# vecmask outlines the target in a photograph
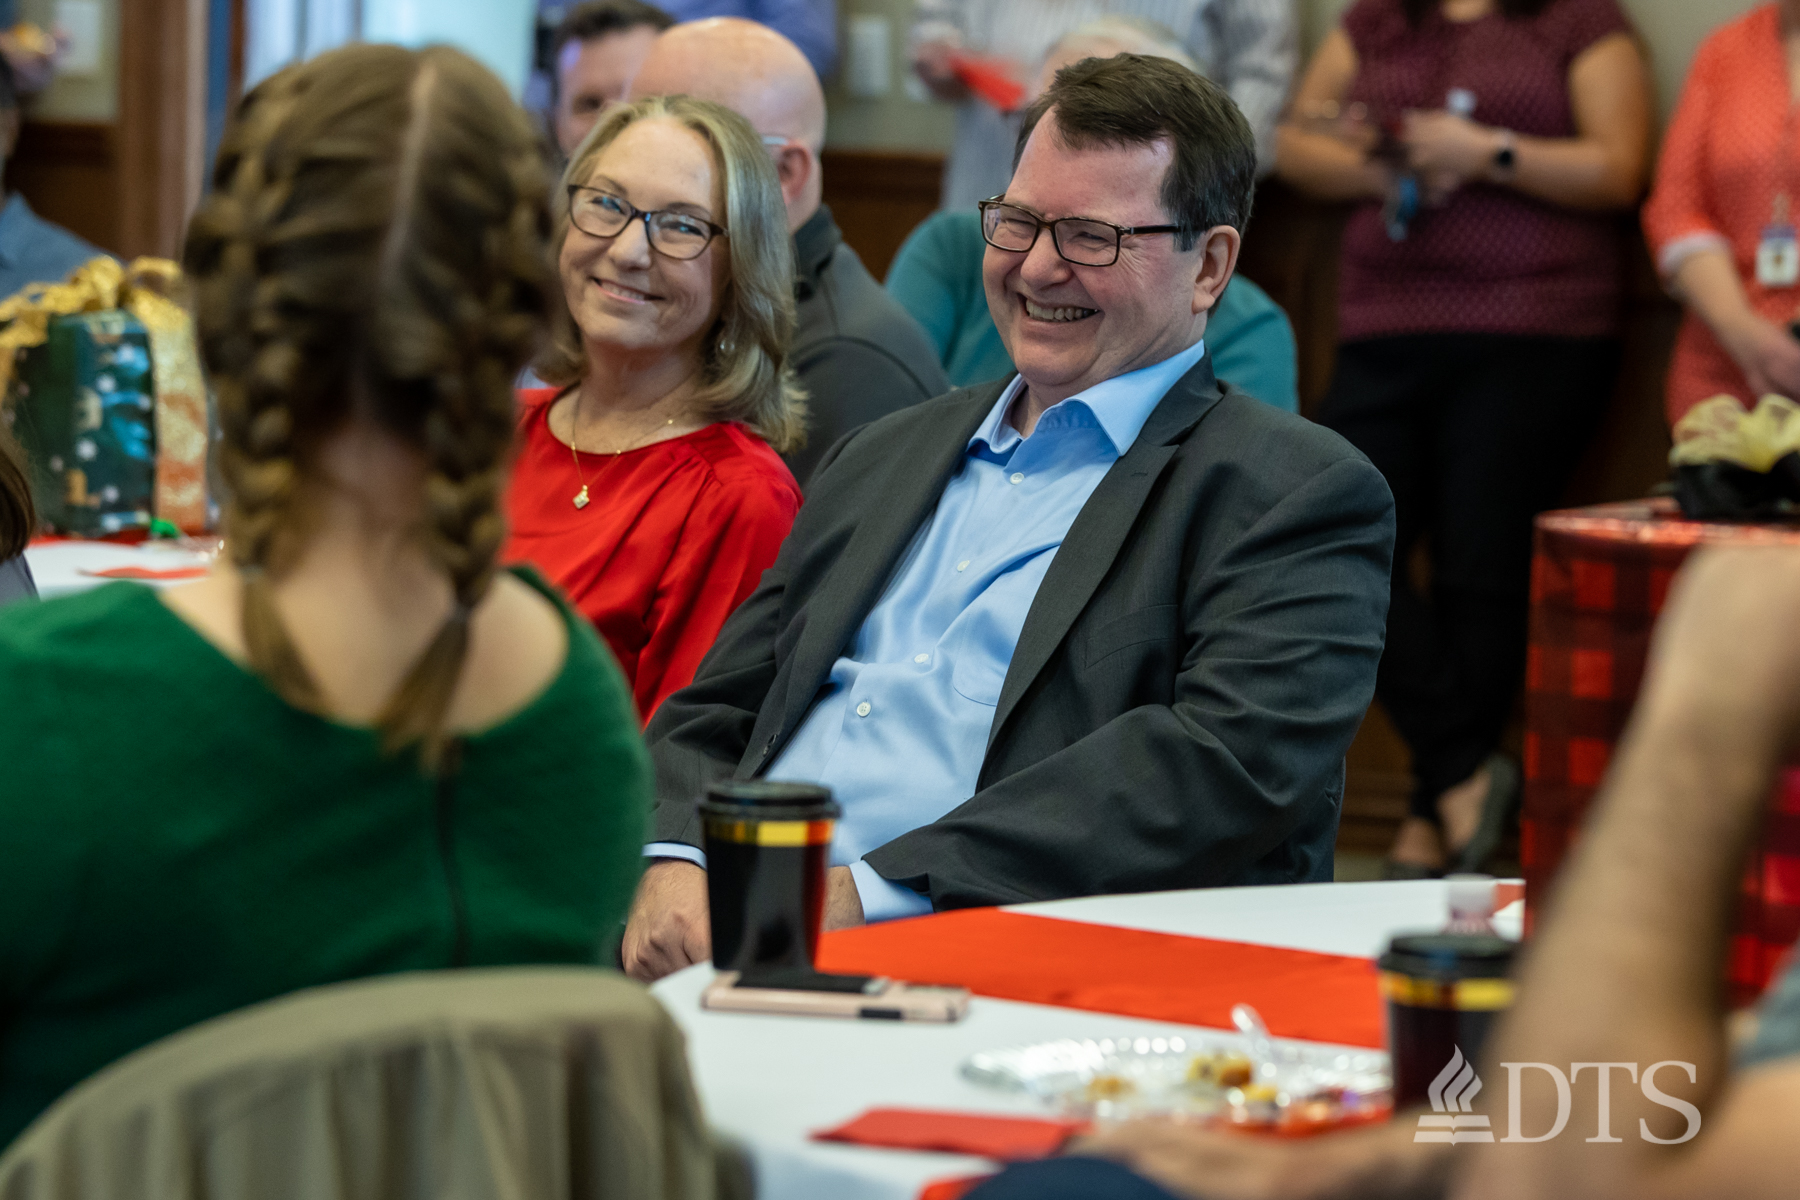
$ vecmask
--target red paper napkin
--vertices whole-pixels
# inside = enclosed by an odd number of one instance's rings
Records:
[[[888,1148],[964,1154],[1009,1161],[1041,1158],[1056,1153],[1069,1138],[1087,1129],[1087,1122],[910,1108],[872,1108],[841,1126],[812,1133],[812,1139]]]
[[[1275,1036],[1377,1048],[1385,1046],[1384,1012],[1372,962],[1366,959],[1152,932],[987,909],[967,909],[823,934],[817,965],[821,971],[883,975],[916,983],[963,986],[981,995],[1193,1025],[1231,1029],[1230,1008],[1238,1002],[1253,1004]]]
[[[992,1178],[991,1174],[945,1178],[928,1182],[919,1192],[916,1200],[958,1200],[978,1184]]]
[[[98,570],[85,570],[80,573],[92,577],[114,580],[145,580],[170,581],[202,578],[209,574],[209,567],[149,568],[133,566],[125,566]]]

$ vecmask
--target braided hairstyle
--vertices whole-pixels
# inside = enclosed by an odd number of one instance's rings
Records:
[[[318,446],[356,415],[418,449],[426,463],[421,541],[454,586],[454,611],[386,704],[377,724],[390,751],[416,746],[428,771],[445,765],[445,717],[467,652],[469,615],[489,589],[505,527],[499,504],[514,425],[512,382],[541,339],[550,291],[546,173],[534,133],[497,78],[454,49],[353,44],[272,76],[245,97],[218,153],[213,190],[190,224],[184,263],[194,283],[199,341],[218,399],[223,436],[227,548],[243,579],[243,632],[250,664],[292,705],[317,711],[322,698],[273,605],[272,583],[292,567],[308,537],[304,482]]]

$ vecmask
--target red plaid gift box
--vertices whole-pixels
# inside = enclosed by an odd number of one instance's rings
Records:
[[[1800,544],[1800,527],[1718,524],[1683,520],[1672,501],[1648,500],[1545,514],[1537,519],[1528,659],[1521,852],[1530,911],[1540,911],[1551,879],[1570,850],[1634,704],[1645,667],[1652,629],[1676,572],[1695,546],[1717,543]],[[1728,974],[1734,995],[1743,1001],[1759,993],[1800,931],[1800,770],[1789,770],[1772,800],[1764,832],[1746,875]]]

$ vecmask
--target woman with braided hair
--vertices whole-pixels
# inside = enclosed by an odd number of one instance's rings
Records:
[[[274,75],[246,96],[219,154],[212,191],[191,224],[186,254],[203,354],[219,399],[229,493],[226,558],[210,578],[160,594],[130,583],[0,612],[0,696],[17,697],[0,729],[0,1146],[69,1086],[119,1056],[194,1022],[298,988],[398,970],[509,963],[597,963],[608,953],[640,870],[650,777],[624,681],[591,627],[530,573],[495,570],[505,528],[500,506],[515,417],[511,382],[542,338],[550,288],[546,187],[532,128],[496,78],[458,51],[359,44]]]
[[[741,116],[718,105],[684,96],[650,97],[610,109],[571,156],[555,205],[563,304],[553,306],[553,343],[536,365],[539,376],[554,387],[522,392],[521,449],[508,499],[512,535],[502,557],[536,564],[591,619],[613,649],[629,680],[644,722],[667,695],[688,684],[724,622],[772,563],[800,505],[800,491],[778,453],[798,444],[804,428],[804,401],[786,360],[795,320],[791,247],[777,174],[761,139]]]

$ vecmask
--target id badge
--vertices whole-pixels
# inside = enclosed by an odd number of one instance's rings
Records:
[[[1800,281],[1800,242],[1792,225],[1776,224],[1765,227],[1757,249],[1756,262],[1756,280],[1764,288],[1790,288]]]

